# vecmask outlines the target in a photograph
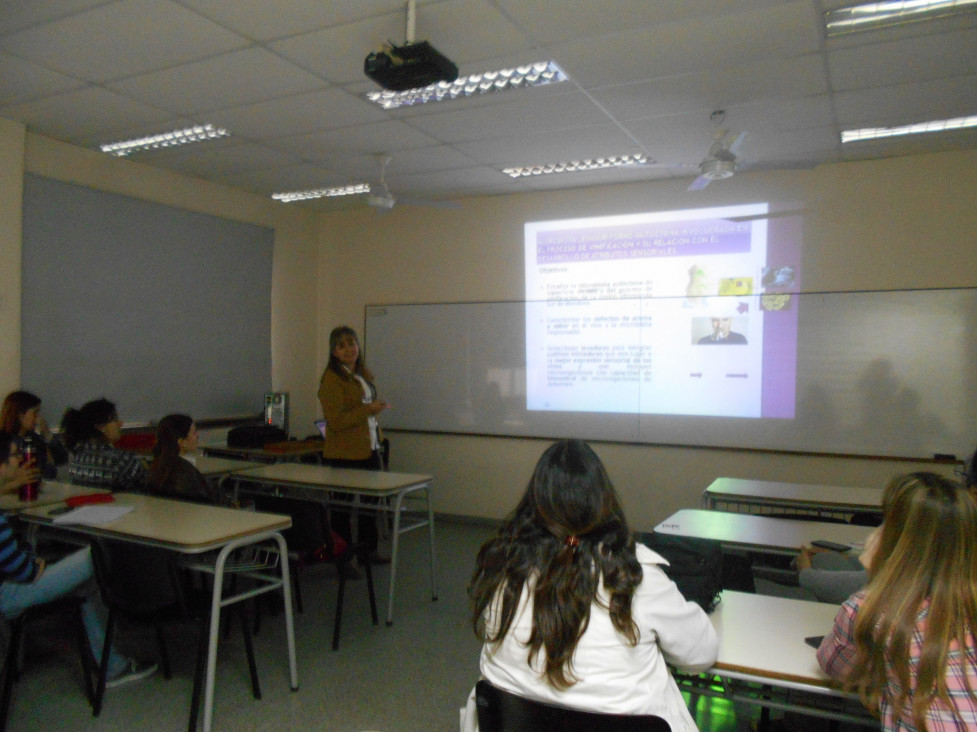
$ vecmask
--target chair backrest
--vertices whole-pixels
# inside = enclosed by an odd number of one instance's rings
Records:
[[[331,547],[332,538],[327,528],[324,506],[317,502],[290,497],[258,494],[254,496],[255,510],[288,515],[292,520],[292,526],[282,532],[290,551],[303,555],[324,545]]]
[[[496,687],[486,680],[480,680],[476,685],[476,704],[480,732],[549,732],[556,729],[562,732],[670,732],[670,726],[663,718],[653,715],[620,715],[579,710],[525,698]]]

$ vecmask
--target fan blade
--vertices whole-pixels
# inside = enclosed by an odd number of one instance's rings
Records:
[[[747,132],[744,131],[740,133],[727,148],[730,153],[737,157],[739,148],[747,136]]]
[[[687,191],[698,191],[703,189],[710,183],[710,179],[704,176],[700,175],[693,182],[687,189]]]

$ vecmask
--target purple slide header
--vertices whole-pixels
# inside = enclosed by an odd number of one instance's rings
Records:
[[[537,264],[546,264],[693,255],[750,252],[751,224],[723,219],[704,219],[681,222],[655,222],[588,229],[566,229],[538,233],[536,242]]]

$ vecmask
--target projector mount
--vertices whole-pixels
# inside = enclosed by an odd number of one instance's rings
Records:
[[[403,46],[397,46],[388,41],[380,51],[369,53],[364,62],[364,74],[388,91],[404,91],[417,88],[422,88],[441,81],[452,82],[458,78],[458,67],[426,41],[415,41],[416,7],[416,0],[408,0],[405,35],[405,42]]]

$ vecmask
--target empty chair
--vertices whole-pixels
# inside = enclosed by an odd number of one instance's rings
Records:
[[[480,680],[475,687],[479,732],[549,732],[555,730],[562,732],[670,732],[670,726],[663,718],[653,715],[636,715],[603,713],[580,710],[529,699],[498,688],[486,680]]]
[[[365,573],[373,626],[379,624],[368,547],[364,544],[352,544],[340,552],[336,550],[324,507],[318,502],[282,496],[255,495],[255,508],[260,511],[290,515],[293,525],[282,533],[289,547],[289,567],[292,575],[296,606],[299,612],[303,612],[299,574],[302,567],[314,552],[324,550],[325,557],[335,565],[338,585],[332,644],[332,650],[338,650],[348,565],[354,557],[359,559]]]
[[[10,621],[10,636],[3,671],[2,696],[0,700],[0,732],[6,729],[7,719],[13,693],[13,687],[20,674],[19,659],[25,626],[31,622],[58,613],[69,615],[76,634],[81,660],[87,698],[91,704],[94,697],[92,678],[94,663],[90,656],[89,645],[81,613],[82,597],[67,596],[50,602],[30,607],[18,616]]]

